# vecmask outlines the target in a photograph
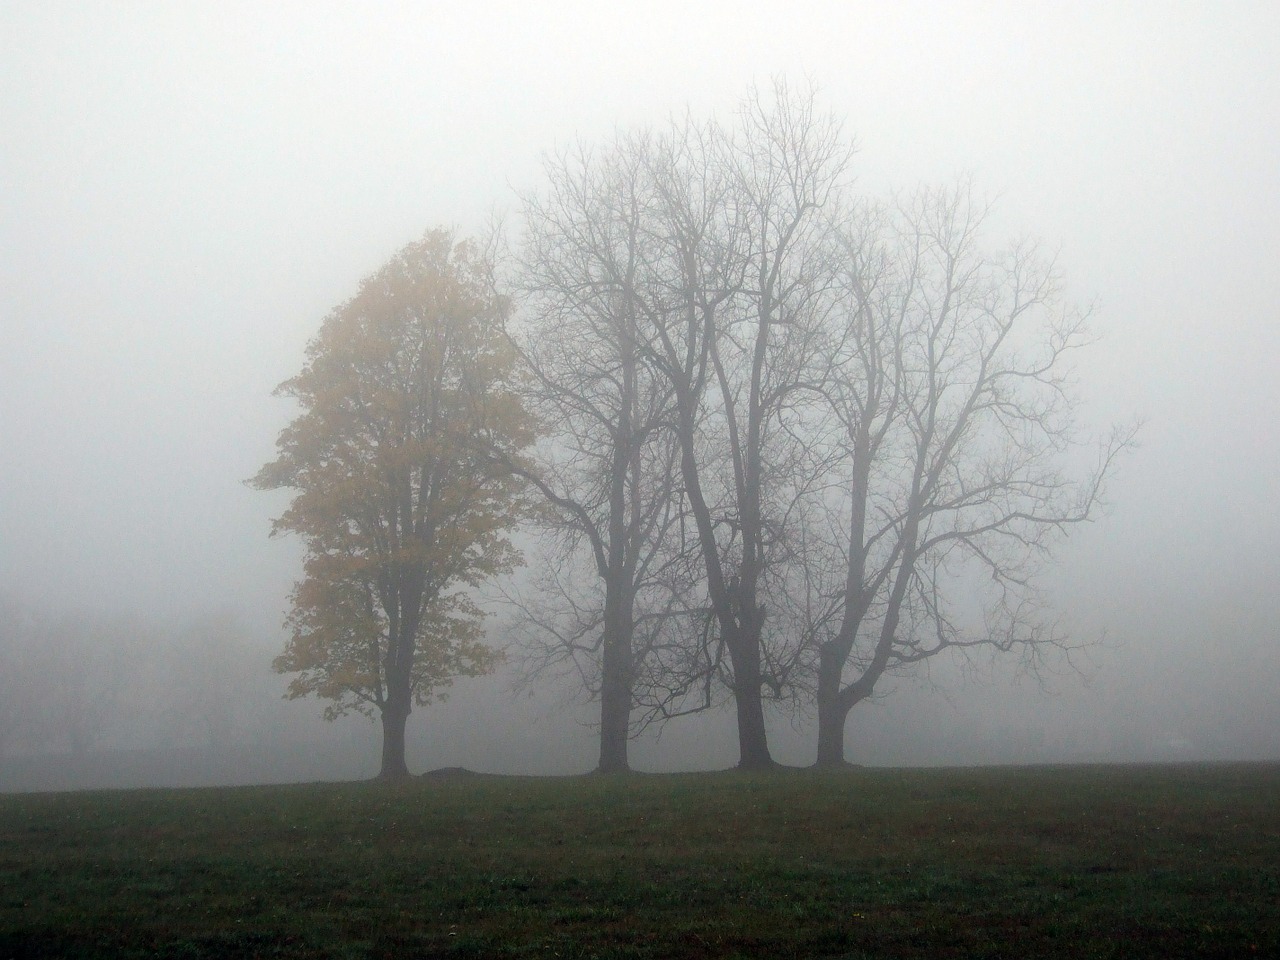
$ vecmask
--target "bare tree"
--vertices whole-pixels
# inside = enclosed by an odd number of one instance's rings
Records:
[[[823,252],[823,209],[835,201],[852,152],[835,121],[817,113],[814,96],[796,96],[778,83],[769,98],[756,93],[744,102],[734,132],[712,125],[679,128],[654,159],[654,177],[660,202],[653,237],[665,257],[646,303],[653,363],[669,380],[675,402],[682,485],[701,546],[708,598],[728,660],[728,681],[736,704],[741,767],[771,766],[763,709],[763,688],[780,695],[798,658],[786,631],[769,631],[767,593],[795,550],[796,505],[811,481],[803,425],[826,362],[822,335],[828,277]]]
[[[547,162],[547,193],[526,198],[519,282],[526,296],[525,322],[515,337],[531,379],[530,401],[550,429],[535,469],[523,471],[550,504],[541,526],[551,535],[553,560],[542,579],[542,602],[522,601],[525,625],[536,646],[535,671],[568,663],[601,705],[599,769],[605,773],[629,769],[627,746],[634,727],[679,711],[701,670],[676,665],[692,656],[680,633],[691,619],[689,551],[676,548],[675,447],[668,429],[673,392],[643,358],[637,296],[638,275],[646,269],[646,209],[653,201],[645,163],[648,140],[622,137],[601,159],[581,151]],[[565,576],[582,546],[587,552],[596,577]],[[638,723],[633,723],[633,708],[643,707]]]
[[[1073,422],[1074,403],[1065,363],[1069,353],[1087,342],[1082,315],[1061,305],[1055,267],[1030,244],[1017,244],[1001,259],[984,254],[978,240],[986,209],[963,183],[950,190],[926,190],[889,210],[869,210],[840,224],[844,257],[845,309],[832,333],[831,354],[838,360],[827,392],[839,429],[826,440],[835,468],[826,498],[830,534],[823,555],[832,603],[816,608],[811,627],[820,647],[817,686],[820,766],[842,764],[846,721],[851,708],[871,695],[885,673],[907,669],[947,650],[981,647],[1036,657],[1047,647],[1066,643],[1040,608],[1034,580],[1035,570],[1069,526],[1094,518],[1104,482],[1120,452],[1132,443],[1132,431],[1117,431],[1099,445],[1093,472],[1073,481],[1068,472],[1082,445]]]

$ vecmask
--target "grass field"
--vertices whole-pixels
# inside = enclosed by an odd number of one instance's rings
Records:
[[[1280,766],[1276,765],[1014,768],[557,778],[429,777],[394,786],[372,783],[0,796],[0,957],[931,957],[1280,957]]]

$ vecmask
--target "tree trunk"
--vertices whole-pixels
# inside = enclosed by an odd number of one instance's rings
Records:
[[[404,779],[409,776],[405,756],[405,734],[409,710],[388,703],[382,710],[383,741],[380,773],[377,777],[381,780],[391,780]]]
[[[631,488],[638,495],[646,479],[641,476],[638,444],[632,430],[632,410],[635,398],[636,360],[631,336],[624,336],[621,344],[623,387],[612,455],[608,528],[608,561],[603,629],[600,754],[598,770],[604,774],[629,770],[627,757],[632,699],[634,616],[634,568],[627,563],[628,552],[635,547],[630,541],[627,521],[629,509],[634,506],[628,496],[628,477],[632,480]]]
[[[775,766],[768,747],[761,691],[760,644],[763,612],[754,610],[754,592],[744,594],[741,584],[726,582],[719,554],[714,524],[702,491],[694,439],[697,435],[694,411],[697,403],[688,399],[694,395],[687,384],[676,384],[680,403],[681,473],[690,510],[694,516],[707,574],[707,588],[731,661],[734,677],[733,692],[737,713],[740,750],[739,769],[765,769]],[[752,618],[737,615],[743,609],[752,610]]]
[[[616,773],[629,771],[628,748],[629,744],[630,690],[621,690],[619,684],[610,682],[611,678],[606,677],[602,690],[601,707],[601,728],[598,773]]]
[[[412,667],[418,622],[417,616],[407,618],[402,614],[391,619],[388,647],[382,660],[386,687],[386,699],[381,705],[383,733],[382,761],[379,780],[405,779],[409,776],[405,756],[405,733],[407,720],[412,710]]]
[[[380,780],[392,780],[403,779],[409,776],[405,756],[405,734],[407,721],[412,709],[411,699],[412,695],[409,671],[401,662],[389,658],[387,669],[387,698],[382,707],[383,744],[381,769],[379,775]]]
[[[739,769],[767,769],[775,766],[769,750],[763,710],[761,683],[759,642],[739,642],[736,651],[731,648],[734,676],[734,690],[740,751]]]
[[[628,751],[632,702],[632,614],[618,603],[610,603],[607,599],[602,668],[600,750],[598,770],[603,774],[629,771]]]
[[[752,693],[739,688],[735,694],[740,752],[739,769],[769,769],[776,765],[771,756],[767,741],[767,735],[759,686]]]
[[[839,704],[834,704],[828,701],[818,701],[818,747],[815,765],[820,768],[839,768],[847,764],[844,752],[844,735],[848,711]]]
[[[818,748],[816,766],[830,768],[844,766],[844,732],[849,708],[841,703],[841,681],[843,665],[848,652],[829,644],[824,644],[820,651],[817,698],[818,714]]]

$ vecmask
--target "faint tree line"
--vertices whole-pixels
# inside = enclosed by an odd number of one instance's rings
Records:
[[[52,615],[14,595],[0,596],[0,758],[23,754],[67,753],[75,756],[110,747],[224,746],[248,736],[260,719],[248,692],[257,687],[261,666],[243,627],[230,614],[205,614],[170,630],[131,616],[82,613]]]

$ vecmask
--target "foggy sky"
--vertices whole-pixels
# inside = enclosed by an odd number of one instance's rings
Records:
[[[617,9],[598,2],[533,4],[4,3],[0,19],[0,587],[42,608],[138,613],[166,624],[229,608],[256,639],[265,676],[302,548],[266,536],[285,499],[246,489],[293,410],[270,391],[297,370],[321,318],[402,245],[438,223],[475,231],[538,183],[542,154],[685,111],[727,116],[749,85],[779,75],[818,86],[820,103],[843,117],[861,147],[853,166],[861,188],[876,196],[973,172],[979,189],[999,197],[991,240],[1031,234],[1057,250],[1073,299],[1095,305],[1091,327],[1101,340],[1077,360],[1087,424],[1144,419],[1140,450],[1121,465],[1106,518],[1074,535],[1051,582],[1051,596],[1073,635],[1108,638],[1091,657],[1088,685],[1067,672],[1042,686],[1007,669],[933,664],[934,685],[901,683],[896,696],[855,710],[848,739],[851,759],[885,763],[1280,755],[1280,558],[1278,353],[1280,325],[1280,8],[1272,3],[663,3]],[[594,758],[585,712],[563,710],[554,690],[509,706],[505,677],[459,685],[455,699],[414,717],[409,735],[421,764],[513,769],[539,755],[548,769],[588,769]],[[673,728],[635,751],[640,767],[734,762],[727,716]],[[811,758],[813,737],[779,722],[775,740],[788,758]],[[316,701],[289,707],[325,735]],[[271,676],[254,696],[273,696],[285,683]]]

